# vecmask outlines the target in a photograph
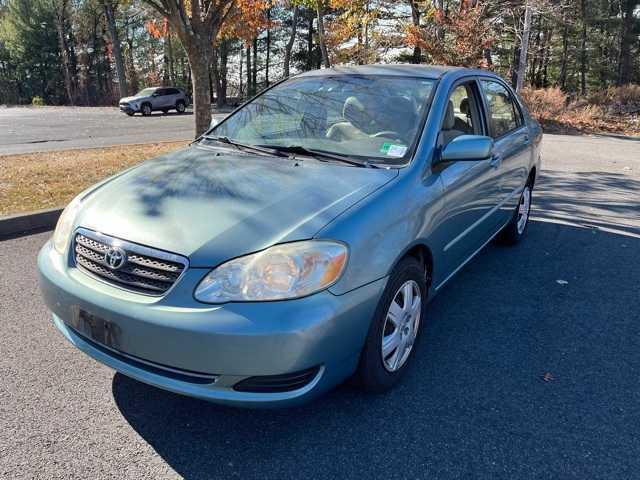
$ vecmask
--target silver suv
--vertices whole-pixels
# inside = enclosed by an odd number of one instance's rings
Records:
[[[149,116],[154,111],[161,111],[165,113],[174,108],[178,113],[184,113],[188,104],[188,100],[184,92],[180,89],[173,87],[151,87],[142,90],[133,96],[120,99],[119,104],[120,110],[130,116],[138,112],[145,116]]]

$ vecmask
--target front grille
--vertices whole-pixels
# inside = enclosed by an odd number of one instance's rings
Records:
[[[311,382],[316,376],[319,370],[319,366],[304,370],[292,373],[279,375],[259,376],[250,377],[243,380],[233,386],[234,390],[243,392],[262,393],[272,393],[292,391],[302,388]]]
[[[78,229],[74,239],[74,257],[76,266],[82,271],[97,277],[106,282],[124,289],[148,295],[161,295],[167,292],[187,267],[187,260],[183,257],[113,238],[106,235],[84,229]],[[112,268],[105,258],[107,253],[114,247],[121,249],[125,255],[124,263],[116,268]]]

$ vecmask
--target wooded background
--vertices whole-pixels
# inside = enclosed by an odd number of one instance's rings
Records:
[[[295,72],[335,65],[402,62],[477,66],[492,69],[514,83],[537,88],[557,87],[572,100],[616,86],[640,82],[640,0],[288,0],[0,0],[0,104],[114,105],[118,99],[147,86],[172,85],[182,87],[200,105],[214,101],[220,106],[234,103]],[[195,121],[206,122],[205,115]]]

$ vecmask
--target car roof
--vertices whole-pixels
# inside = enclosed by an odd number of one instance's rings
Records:
[[[367,75],[380,75],[414,77],[419,77],[433,79],[439,79],[448,74],[455,74],[455,76],[459,76],[471,74],[495,76],[492,72],[485,70],[474,69],[463,67],[434,65],[412,64],[389,64],[379,65],[348,66],[317,70],[302,73],[296,77],[321,76],[329,76],[338,74]]]

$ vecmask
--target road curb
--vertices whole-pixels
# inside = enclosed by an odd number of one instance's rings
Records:
[[[61,208],[53,208],[26,213],[0,217],[0,239],[12,238],[30,234],[36,231],[50,230],[54,228],[63,209]]]

